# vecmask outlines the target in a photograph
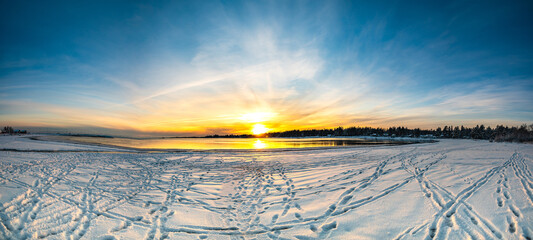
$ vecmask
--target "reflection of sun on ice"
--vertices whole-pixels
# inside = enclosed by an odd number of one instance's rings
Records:
[[[252,129],[252,132],[254,135],[258,135],[263,134],[267,132],[268,132],[269,129],[267,128],[262,124],[255,124]]]
[[[255,149],[261,149],[266,148],[266,144],[265,143],[258,139],[254,142],[254,144],[253,145]]]

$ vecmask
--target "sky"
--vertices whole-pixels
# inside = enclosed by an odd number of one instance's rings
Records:
[[[42,132],[61,132],[127,135],[199,136],[209,134],[248,134],[256,123],[272,131],[346,126],[367,126],[378,127],[401,126],[430,129],[446,125],[516,125],[533,124],[533,1],[153,1],[149,3],[128,1],[3,1],[0,11],[0,124]]]

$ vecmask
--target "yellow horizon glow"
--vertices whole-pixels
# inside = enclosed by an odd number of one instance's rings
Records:
[[[43,103],[28,103],[24,102],[10,103],[14,108],[32,112],[42,111],[47,114],[36,114],[24,115],[11,114],[2,116],[3,124],[32,131],[31,127],[52,128],[48,132],[59,132],[61,128],[74,133],[83,133],[106,134],[122,136],[149,136],[153,135],[170,136],[197,136],[233,134],[252,134],[253,124],[261,124],[270,131],[280,132],[298,129],[300,130],[358,126],[381,127],[386,128],[399,125],[412,128],[430,129],[445,125],[455,125],[455,122],[444,120],[428,123],[416,118],[397,123],[397,117],[381,116],[376,112],[372,118],[367,118],[373,114],[368,112],[359,112],[357,117],[342,113],[340,109],[333,107],[327,108],[320,111],[310,111],[316,107],[296,107],[283,103],[260,104],[248,106],[236,101],[234,97],[225,95],[225,101],[219,101],[215,104],[209,104],[199,110],[198,103],[179,105],[172,104],[168,101],[160,101],[150,100],[150,104],[143,103],[135,107],[124,107],[111,110],[78,108],[54,105]],[[498,124],[520,125],[520,122],[493,119],[481,122],[486,126],[494,126]],[[461,123],[467,126],[475,126],[479,122],[472,120]],[[152,114],[143,114],[148,111]]]
[[[240,120],[251,123],[256,123],[268,121],[272,119],[276,114],[271,112],[256,112],[252,113],[249,113],[241,115]]]
[[[269,131],[269,129],[264,126],[266,125],[260,124],[255,124],[252,129],[252,133],[255,135],[260,135],[265,133]]]

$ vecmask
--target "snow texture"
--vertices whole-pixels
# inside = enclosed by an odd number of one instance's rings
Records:
[[[436,143],[315,150],[261,152],[254,151],[232,152],[185,152],[181,153],[97,152],[108,148],[48,142],[35,142],[25,138],[1,136],[0,145],[0,203],[0,239],[243,239],[533,239],[533,146],[526,144],[496,143],[467,140],[443,140]],[[65,150],[57,152],[14,151],[18,150]]]

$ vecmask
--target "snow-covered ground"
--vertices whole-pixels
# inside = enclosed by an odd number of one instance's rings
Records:
[[[114,153],[93,151],[113,149],[51,142],[36,142],[25,138],[0,136],[0,178],[0,239],[46,238],[51,239],[282,239],[419,239],[427,238],[444,239],[532,239],[533,233],[533,145],[464,140],[442,140],[436,143],[390,146],[271,152]],[[48,152],[12,151],[13,149],[62,150],[89,150],[79,151]]]

